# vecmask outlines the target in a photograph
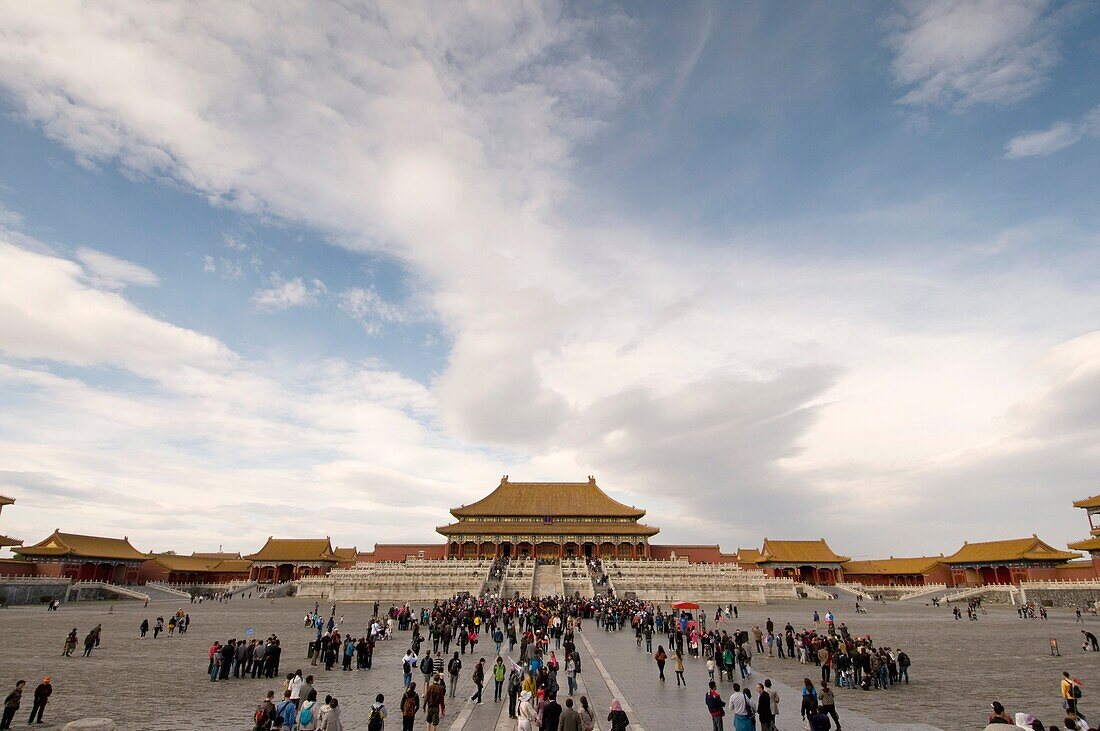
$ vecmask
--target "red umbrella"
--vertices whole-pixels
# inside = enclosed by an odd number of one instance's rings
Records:
[[[679,610],[700,610],[700,605],[696,603],[692,602],[673,602],[671,605],[672,608]]]

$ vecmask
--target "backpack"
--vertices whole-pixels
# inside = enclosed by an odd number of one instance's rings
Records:
[[[457,675],[461,668],[461,661],[453,658],[448,664],[448,672],[453,675]]]
[[[304,703],[299,718],[299,723],[302,725],[307,725],[312,723],[314,719],[313,710],[315,704],[311,702]]]
[[[1080,699],[1082,696],[1082,692],[1081,687],[1077,683],[1073,683],[1071,692],[1074,699]]]
[[[403,672],[406,674],[411,674],[412,670],[410,661],[406,658],[403,662]]]
[[[257,727],[263,726],[265,722],[267,717],[267,713],[264,704],[261,704],[257,709],[254,714],[254,720]]]
[[[376,706],[372,706],[367,727],[368,731],[382,731],[384,724],[379,708]]]

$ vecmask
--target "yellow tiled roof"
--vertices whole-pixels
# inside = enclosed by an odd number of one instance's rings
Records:
[[[754,564],[758,563],[762,557],[760,551],[757,549],[750,549],[738,548],[736,554],[738,562]]]
[[[22,540],[13,538],[6,536],[0,535],[0,547],[13,546],[17,546],[22,544]]]
[[[1093,508],[1100,507],[1100,495],[1094,496],[1076,501],[1073,504],[1074,507],[1083,508]]]
[[[266,543],[257,553],[243,557],[250,560],[267,562],[274,561],[300,562],[327,561],[335,562],[337,560],[333,552],[329,538],[311,539],[277,539],[270,536]]]
[[[1030,560],[1035,561],[1057,561],[1062,562],[1081,557],[1077,554],[1058,550],[1034,536],[1027,538],[971,543],[967,542],[955,553],[945,558],[943,562],[951,564],[1000,562]]]
[[[234,558],[225,559],[199,555],[186,556],[171,554],[152,554],[151,559],[168,571],[215,573],[228,573],[247,572],[253,562],[246,559]]]
[[[578,517],[583,516],[629,517],[640,518],[645,515],[645,511],[622,504],[611,498],[598,487],[594,478],[590,477],[587,482],[509,482],[507,476],[501,479],[500,485],[484,498],[472,504],[455,508],[449,512],[457,518],[479,516],[562,516]]]
[[[1080,560],[1078,561],[1071,561],[1057,565],[1055,568],[1064,570],[1069,569],[1093,569],[1093,562],[1090,560]]]
[[[333,552],[337,559],[341,561],[353,561],[358,559],[358,551],[356,547],[336,547]]]
[[[945,559],[941,556],[935,557],[917,557],[878,559],[854,561],[848,561],[842,566],[846,575],[899,575],[904,574],[908,575],[925,574],[931,571]]]
[[[0,506],[4,506],[14,504],[15,499],[4,495],[0,495]]]
[[[1080,541],[1069,543],[1068,547],[1075,550],[1094,551],[1100,551],[1100,536],[1096,536]]]
[[[241,559],[242,557],[239,552],[222,552],[193,552],[190,556],[207,558],[228,559]]]
[[[760,563],[841,563],[849,560],[849,557],[839,555],[834,552],[823,538],[816,541],[810,540],[775,540],[765,539],[761,551]]]
[[[480,522],[460,521],[460,522],[436,528],[442,535],[469,534],[497,535],[502,534],[572,534],[652,536],[659,532],[657,528],[634,522],[606,523],[563,521],[556,521],[551,523],[537,522]]]
[[[140,552],[131,545],[126,537],[120,539],[56,532],[34,546],[22,546],[14,552],[20,556],[35,557],[54,557],[69,556],[79,558],[96,558],[122,560],[145,560],[149,556]]]

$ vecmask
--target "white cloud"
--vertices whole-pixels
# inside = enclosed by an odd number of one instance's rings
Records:
[[[325,284],[317,279],[313,279],[307,285],[299,276],[289,280],[284,280],[279,273],[271,273],[270,278],[270,287],[256,290],[250,300],[256,309],[267,312],[283,311],[292,307],[313,305],[317,303],[318,297],[326,292]]]
[[[339,308],[362,325],[367,332],[372,335],[377,335],[381,333],[384,325],[388,323],[403,323],[409,320],[408,313],[398,306],[384,300],[374,288],[367,288],[353,287],[340,292],[337,298]]]
[[[0,352],[11,358],[52,360],[82,366],[112,365],[126,368],[140,376],[158,378],[182,368],[202,367],[213,372],[232,366],[233,355],[217,340],[148,317],[117,293],[90,286],[99,283],[95,274],[74,262],[21,248],[11,243],[10,238],[0,231]]]
[[[121,289],[128,285],[145,286],[157,286],[160,282],[159,278],[151,271],[137,264],[111,256],[105,253],[84,247],[77,249],[76,254],[77,258],[95,278],[97,283],[109,289]]]
[[[896,82],[909,89],[900,102],[913,105],[940,105],[962,107],[980,103],[1010,104],[1031,96],[1046,82],[1048,73],[1058,60],[1057,33],[1061,18],[1047,0],[929,0],[908,3],[898,18],[889,42],[895,52],[893,70]]]
[[[858,261],[775,261],[745,252],[766,251],[774,231],[735,232],[715,243],[654,236],[620,221],[590,230],[566,214],[575,150],[597,133],[625,87],[614,48],[591,40],[619,37],[616,17],[599,23],[556,5],[513,4],[480,7],[405,2],[358,13],[338,5],[234,4],[230,23],[222,9],[127,2],[116,5],[6,5],[0,13],[0,82],[25,116],[90,164],[118,163],[132,173],[169,177],[220,205],[316,228],[349,249],[379,251],[399,258],[450,344],[447,366],[426,387],[369,364],[302,364],[293,372],[243,360],[215,339],[149,317],[118,294],[87,286],[87,272],[71,261],[21,251],[8,255],[23,271],[14,292],[0,291],[0,349],[10,360],[2,375],[26,401],[0,415],[0,461],[8,470],[53,475],[61,485],[109,484],[121,494],[152,497],[128,514],[156,522],[184,488],[214,499],[195,509],[197,528],[178,532],[212,540],[243,512],[299,505],[280,527],[265,523],[254,531],[294,533],[301,520],[301,485],[320,485],[318,503],[348,506],[347,513],[304,516],[352,536],[388,493],[409,489],[420,510],[387,512],[378,539],[430,538],[434,515],[492,485],[503,471],[528,480],[590,474],[645,506],[672,505],[664,540],[700,539],[697,501],[707,497],[708,540],[775,529],[801,536],[820,536],[822,513],[836,521],[838,548],[868,542],[866,526],[893,508],[909,506],[935,473],[955,488],[976,454],[1009,436],[1004,407],[1056,377],[1036,373],[1037,355],[1096,325],[1100,299],[1087,283],[1066,287],[1054,273],[1008,267],[975,276],[972,256],[992,257],[1007,244],[998,238],[955,242],[958,256],[916,260],[872,253]],[[1031,5],[913,5],[896,37],[898,81],[912,87],[907,103],[962,105],[1020,99],[1038,88],[1056,56],[1049,14]],[[114,391],[22,362],[31,359],[124,368],[154,382],[154,393]],[[317,302],[326,293],[322,283],[278,277],[254,295],[254,307],[270,311]],[[336,303],[366,325],[407,322],[408,314],[366,288],[340,292]],[[943,527],[943,510],[906,514],[918,546],[947,550],[960,533]],[[1017,528],[1032,519],[1008,506],[991,524]],[[829,249],[828,233],[816,227],[801,250]],[[51,529],[56,521],[41,508],[30,520]],[[996,483],[981,483],[974,496],[996,497]],[[727,496],[755,495],[754,511]]]
[[[1100,105],[1092,110],[1077,122],[1058,122],[1045,130],[1023,133],[1012,138],[1005,146],[1005,157],[1013,159],[1048,155],[1075,144],[1087,136],[1100,136]]]
[[[217,271],[217,267],[213,257],[209,255],[205,255],[204,258],[203,271],[209,273],[213,273]]]

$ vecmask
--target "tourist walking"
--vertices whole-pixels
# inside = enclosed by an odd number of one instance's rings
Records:
[[[712,719],[712,731],[724,731],[723,720],[725,713],[725,703],[720,694],[718,693],[715,682],[712,679],[708,684],[709,689],[705,696],[705,705]]]
[[[578,713],[580,718],[582,731],[594,731],[596,720],[595,715],[590,706],[586,696],[580,696],[580,706]]]
[[[752,700],[748,688],[742,689],[740,685],[735,683],[728,701],[728,709],[733,718],[733,731],[755,731],[755,724],[756,705]]]
[[[567,698],[558,723],[558,731],[583,731],[584,729],[580,715],[574,706],[573,698]]]
[[[66,637],[63,649],[63,657],[71,657],[77,645],[77,628],[74,627]]]
[[[542,716],[540,728],[541,731],[558,731],[558,726],[563,707],[557,702],[555,694],[549,693],[547,702],[542,706]]]
[[[802,690],[802,698],[800,714],[803,719],[807,719],[811,710],[817,709],[817,692],[812,681],[808,678],[804,678],[804,686]]]
[[[1061,695],[1063,702],[1063,706],[1067,714],[1080,715],[1078,711],[1078,700],[1082,695],[1081,685],[1080,681],[1070,676],[1068,672],[1063,672],[1060,687]]]
[[[368,716],[367,731],[383,731],[387,714],[384,702],[384,694],[377,694],[375,701],[370,707],[368,711]]]
[[[775,713],[772,706],[772,700],[771,696],[763,684],[756,684],[757,700],[757,714],[760,724],[760,731],[776,731],[775,722]]]
[[[478,705],[482,703],[482,692],[485,679],[484,658],[480,658],[472,673],[472,679],[475,685],[476,689],[475,693],[470,698],[471,701],[475,701]]]
[[[46,706],[53,691],[50,676],[45,676],[43,680],[36,688],[34,692],[32,709],[29,717],[28,724],[33,723],[43,723],[43,714]]]
[[[536,731],[538,719],[538,714],[532,703],[532,695],[530,691],[525,691],[521,694],[519,706],[517,712],[518,720],[517,731]]]
[[[629,720],[626,714],[623,710],[620,702],[616,699],[611,701],[609,713],[607,719],[610,724],[610,731],[627,731],[629,724]]]
[[[493,668],[494,692],[494,702],[500,702],[503,696],[503,688],[506,675],[506,669],[503,663],[502,657],[498,655]]]
[[[413,731],[414,725],[415,717],[420,708],[420,699],[416,689],[416,684],[412,683],[406,690],[401,699],[400,706],[402,721],[402,731]]]
[[[437,674],[433,676],[433,682],[429,688],[425,691],[424,701],[427,731],[434,731],[445,715],[445,698],[446,694],[440,681],[442,677]]]
[[[836,731],[841,731],[841,725],[835,707],[835,699],[832,691],[826,682],[822,682],[818,698],[818,702],[821,712],[826,714],[832,718]]]
[[[684,667],[682,655],[678,650],[674,657],[674,670],[678,688],[681,684],[686,687],[686,680],[684,677]]]
[[[448,663],[448,671],[450,678],[449,694],[451,698],[455,696],[459,674],[462,667],[462,662],[459,656],[459,652],[455,651],[452,658]]]
[[[0,719],[0,730],[5,730],[10,729],[13,718],[20,706],[23,691],[25,684],[25,680],[19,680],[12,691],[5,697],[2,719]]]
[[[667,655],[664,650],[663,646],[659,645],[654,657],[659,671],[659,680],[663,682],[665,681],[664,669],[667,658]]]

